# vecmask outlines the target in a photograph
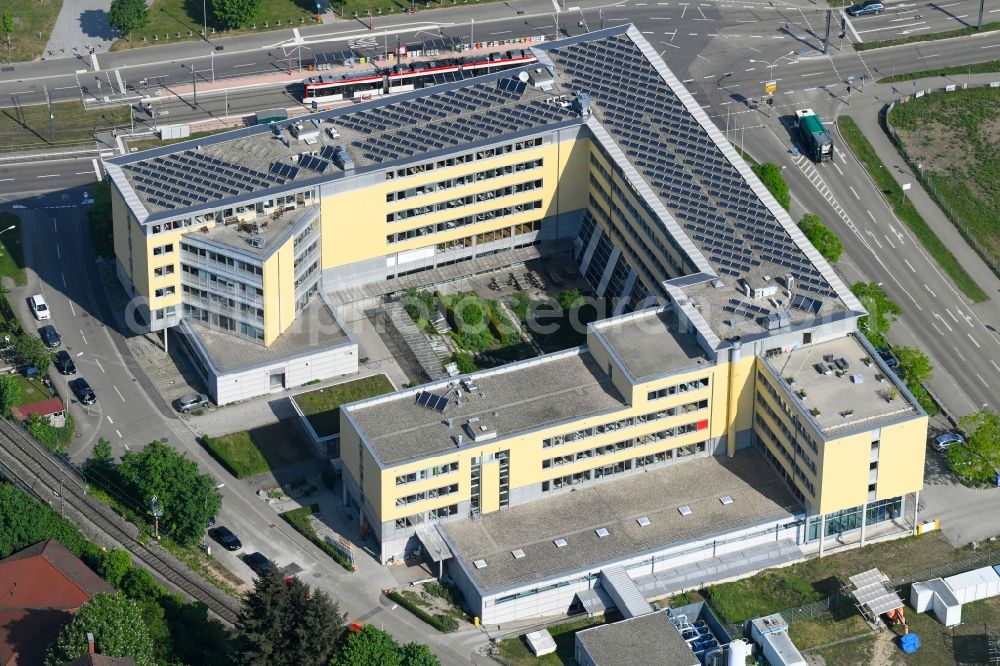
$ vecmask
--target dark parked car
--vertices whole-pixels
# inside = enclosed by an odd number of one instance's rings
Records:
[[[85,379],[79,378],[70,383],[73,392],[83,405],[93,405],[96,401],[96,395]]]
[[[39,336],[47,347],[54,348],[61,345],[61,338],[53,325],[46,325],[39,328]]]
[[[243,556],[244,561],[253,571],[259,575],[264,575],[274,569],[274,564],[265,556],[259,552],[255,552],[248,555]]]
[[[233,532],[224,526],[221,526],[210,531],[212,538],[222,545],[226,550],[233,551],[239,550],[242,546],[241,542]]]
[[[872,14],[879,14],[883,12],[885,8],[884,4],[877,0],[865,0],[865,1],[850,7],[846,10],[848,14],[853,17],[858,16],[862,16]]]
[[[210,403],[207,397],[201,394],[189,394],[175,400],[174,404],[176,409],[183,413],[187,413],[192,410],[207,407]]]
[[[77,370],[74,362],[70,356],[64,349],[55,354],[54,364],[59,372],[64,375],[72,375],[76,374]]]
[[[898,365],[898,361],[892,353],[890,349],[886,348],[882,348],[877,350],[880,357],[893,372],[896,372]]]

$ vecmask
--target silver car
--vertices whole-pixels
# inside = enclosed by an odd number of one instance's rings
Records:
[[[932,440],[931,447],[936,451],[940,453],[945,453],[949,447],[956,443],[963,445],[965,444],[965,438],[959,433],[950,432],[939,435]]]
[[[175,408],[182,413],[187,413],[195,409],[203,408],[209,406],[210,402],[206,396],[202,394],[190,394],[181,397],[175,401]]]

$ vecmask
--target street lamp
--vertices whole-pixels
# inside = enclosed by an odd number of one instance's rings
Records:
[[[0,236],[2,236],[2,234],[12,230],[16,228],[16,224],[8,227],[2,230],[0,230]],[[0,252],[0,256],[2,256],[2,252]]]
[[[782,60],[791,56],[795,56],[796,52],[792,51],[779,57],[773,61],[769,62],[764,60],[756,60],[752,59],[748,62],[755,63],[760,63],[768,65],[769,69],[769,80],[773,80],[773,69],[776,64]]]

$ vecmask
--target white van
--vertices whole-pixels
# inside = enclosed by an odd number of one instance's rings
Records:
[[[41,294],[37,294],[30,297],[30,303],[34,316],[39,320],[46,320],[50,319],[50,311],[42,295]]]

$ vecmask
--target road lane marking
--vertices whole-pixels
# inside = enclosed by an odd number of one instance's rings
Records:
[[[99,368],[102,372],[102,373],[106,373],[106,372],[99,360],[95,358],[95,362]]]
[[[60,177],[58,176],[61,174],[50,174],[48,175],[40,175],[35,177],[39,179],[44,178]]]
[[[13,178],[3,178],[5,179],[0,179],[0,182],[8,182],[16,180]]]
[[[912,272],[916,273],[916,272],[913,266],[904,258],[904,262],[911,271]]]
[[[813,73],[802,74],[799,76],[803,78],[810,77],[820,75],[826,73],[824,72],[817,72]]]
[[[65,290],[67,288],[67,284],[66,279],[64,273],[61,273],[62,282]]]
[[[940,320],[943,325],[947,328],[949,332],[953,331],[952,327],[947,323],[942,316],[935,312],[931,313],[936,319]]]
[[[871,212],[870,210],[866,210],[866,212],[872,221],[873,223],[877,224],[877,221],[874,216]]]
[[[984,380],[982,376],[977,373],[976,374],[977,378],[979,378],[982,383],[988,388],[990,388],[990,385]]]
[[[102,180],[99,163],[96,158],[93,158],[92,161],[94,169],[95,174],[98,180]]]
[[[882,244],[878,241],[877,237],[869,230],[865,230],[872,238],[872,239],[878,246],[881,250],[883,248]]]
[[[124,397],[116,385],[114,388],[116,392],[122,400],[124,404],[125,401],[126,402]]]
[[[84,342],[84,344],[89,344],[87,341],[85,336],[82,330],[80,330],[80,333],[82,338]]]
[[[110,424],[114,425],[114,422],[110,416],[108,414],[106,417]]]
[[[854,186],[849,186],[849,188],[852,193],[855,197],[856,199],[860,201],[860,197],[853,187]]]
[[[246,64],[234,65],[233,68],[236,68],[247,67],[255,65],[255,63],[248,63]]]
[[[994,360],[990,359],[990,362],[997,371],[1000,372],[1000,368]]]
[[[76,317],[77,315],[75,311],[75,308],[72,301],[69,302],[69,303],[73,316]]]
[[[969,338],[978,349],[981,349],[981,345],[970,335],[972,334],[967,333],[968,338]]]
[[[937,326],[937,325],[932,322],[930,322],[932,326],[939,334],[943,336],[944,334]]]
[[[120,430],[116,429],[115,431],[118,437],[121,439],[123,438],[122,434],[121,434]]]
[[[75,175],[87,175],[91,172],[89,171],[85,171],[83,172],[75,172],[74,176]]]
[[[894,250],[897,247],[893,243],[888,237],[888,236],[883,234],[883,235],[885,239]]]
[[[840,169],[839,165],[838,165],[834,162],[833,161],[833,165],[838,172],[841,176],[844,176],[844,172]]]
[[[955,323],[958,323],[958,319],[952,314],[950,310],[946,308],[946,313],[952,318]]]
[[[956,354],[963,362],[967,360],[966,359],[961,353],[958,349],[957,347],[953,347],[954,350]]]
[[[934,293],[926,283],[924,283],[924,286],[927,291],[933,296],[931,297],[937,298],[936,294]]]
[[[61,259],[61,251],[59,246],[57,243],[56,247],[57,253],[57,258]]]

